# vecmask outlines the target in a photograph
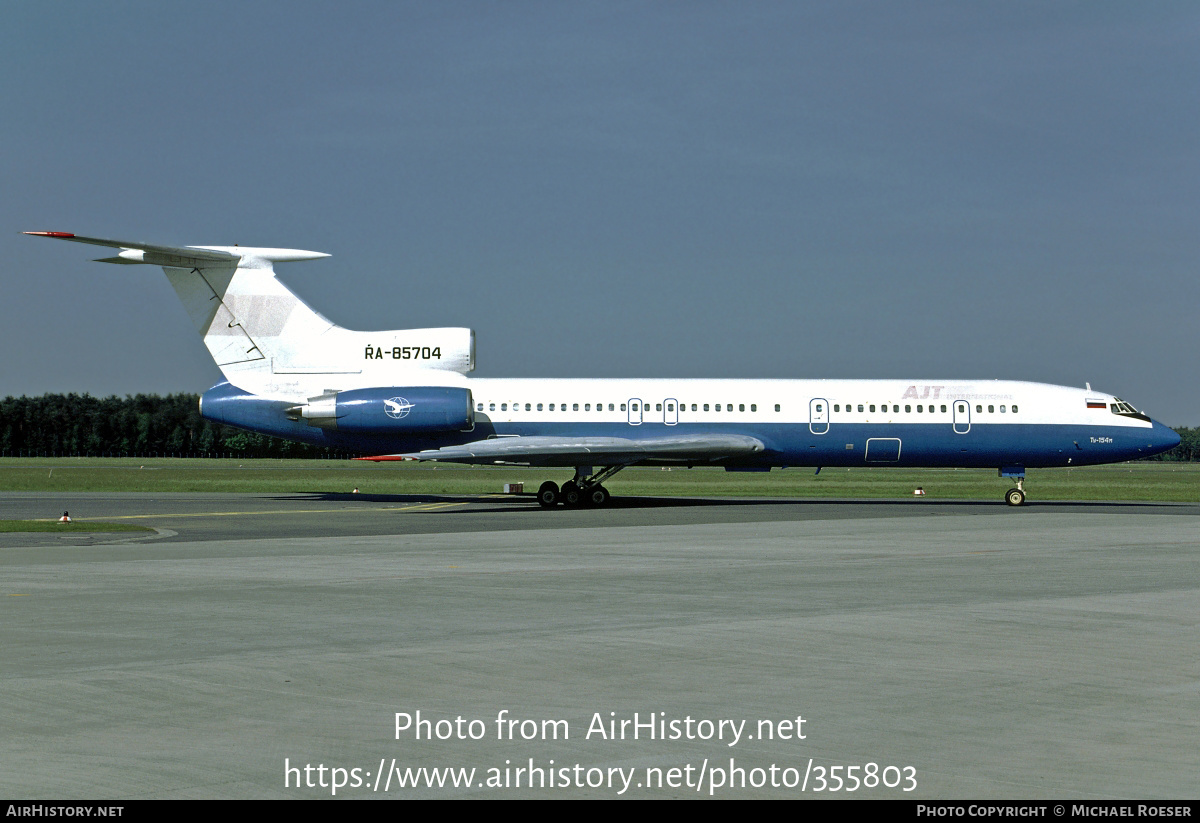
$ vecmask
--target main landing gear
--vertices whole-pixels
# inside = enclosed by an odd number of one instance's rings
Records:
[[[560,487],[554,481],[545,481],[538,489],[538,502],[544,508],[554,508],[560,503],[568,508],[591,507],[600,508],[609,504],[611,496],[601,483],[614,475],[624,467],[623,465],[606,467],[596,474],[591,474],[592,467],[577,467],[575,476]]]

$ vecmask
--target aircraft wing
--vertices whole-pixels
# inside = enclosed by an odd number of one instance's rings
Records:
[[[600,437],[516,436],[494,438],[461,445],[410,453],[359,458],[372,461],[403,460],[435,461],[480,464],[488,463],[542,466],[610,465],[644,463],[687,464],[719,462],[727,459],[748,457],[762,452],[766,446],[759,440],[746,435],[724,434],[695,434],[643,439]]]

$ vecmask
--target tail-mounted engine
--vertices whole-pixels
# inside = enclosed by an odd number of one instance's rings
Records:
[[[474,429],[473,399],[469,389],[448,387],[393,387],[361,389],[328,393],[311,398],[307,403],[288,408],[285,415],[293,421],[303,421],[314,427],[342,432],[389,434],[406,434],[465,431]]]

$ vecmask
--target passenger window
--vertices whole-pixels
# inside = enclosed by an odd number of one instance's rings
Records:
[[[697,404],[691,404],[691,411],[695,412],[696,410],[697,412]]]
[[[899,413],[900,409],[899,410],[899,405],[894,405],[893,408],[893,412],[895,413]]]
[[[542,411],[543,409],[543,405],[542,403],[538,403],[537,405],[537,409],[538,411]]]
[[[484,403],[481,403],[477,404],[477,411],[483,411],[484,407]]]
[[[584,410],[586,411],[590,411],[591,409],[591,404],[585,404],[585,406]]]
[[[876,410],[876,406],[872,404],[872,405],[869,406],[869,411],[873,414]]]
[[[656,411],[662,411],[662,404],[660,403],[656,403]]]
[[[905,412],[910,414],[912,410],[910,405],[905,404]]]
[[[578,411],[579,409],[579,405],[578,403],[574,403],[573,405],[572,403],[572,410],[574,411]]]
[[[673,412],[674,410],[674,405],[673,403],[669,403],[667,407],[667,410]]]
[[[531,405],[530,403],[526,403],[525,405],[525,409],[526,411],[530,411],[531,409]]]
[[[502,411],[506,411],[507,409],[507,403],[502,403],[501,405],[501,409]]]
[[[1014,414],[1018,412],[1018,407],[1014,404],[1012,407],[1012,413],[1014,413]]]
[[[947,411],[947,407],[943,404],[940,408],[941,412],[944,413]]]
[[[739,412],[744,412],[745,410],[745,405],[743,404],[739,404]]]
[[[756,404],[751,404],[751,410],[752,412],[756,412],[757,411],[757,407]]]
[[[917,411],[918,413],[922,413],[923,411],[923,407],[922,405],[918,405],[917,407]]]
[[[489,410],[491,411],[495,411],[495,403],[493,402],[489,404]]]
[[[864,407],[863,404],[858,404],[858,405],[857,409],[860,413],[864,411]]]
[[[978,413],[982,413],[983,409],[982,405],[978,404],[976,406],[976,412]]]
[[[709,404],[704,404],[703,407],[703,411],[708,412],[710,409]]]
[[[620,410],[623,411],[627,411],[627,407],[626,404],[620,404]]]
[[[989,404],[988,407],[988,412],[993,414],[995,410],[993,405]]]
[[[822,410],[822,404],[817,404],[816,406],[816,410],[819,414]]]
[[[1001,404],[1000,409],[1000,413],[1006,413],[1006,406]]]
[[[721,404],[717,403],[719,404],[714,404],[714,411],[719,412],[721,411]]]
[[[728,403],[726,409],[729,413],[733,411],[733,405]]]
[[[775,404],[774,408],[776,412],[780,412],[781,409],[780,404]]]

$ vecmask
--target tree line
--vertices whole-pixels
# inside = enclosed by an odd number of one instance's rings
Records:
[[[131,396],[98,398],[85,394],[50,394],[37,397],[7,397],[0,401],[0,457],[36,456],[225,457],[248,458],[347,458],[355,455],[250,432],[208,421],[199,415],[198,395],[181,393],[164,396],[140,394]]]
[[[37,397],[7,397],[0,402],[0,456],[178,456],[182,457],[347,458],[355,455],[250,432],[206,420],[199,415],[198,395],[181,393],[164,396],[140,394],[131,396],[98,398],[85,394],[50,394]],[[1172,461],[1194,461],[1200,459],[1200,428],[1175,428],[1183,440],[1176,449],[1150,459]]]

